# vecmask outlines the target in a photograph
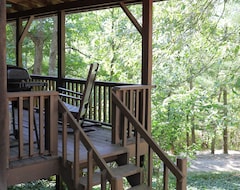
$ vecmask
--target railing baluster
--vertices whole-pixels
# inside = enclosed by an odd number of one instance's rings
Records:
[[[44,122],[45,124],[44,119],[44,97],[42,96],[40,96],[39,101],[39,140],[40,150],[40,154],[44,154],[45,148],[44,144],[45,146],[44,134],[45,136],[44,131]]]
[[[73,162],[74,167],[73,172],[74,170],[74,180],[75,188],[77,189],[79,182],[80,171],[79,170],[79,152],[80,146],[79,142],[80,138],[78,137],[80,137],[80,133],[79,130],[74,130],[74,164]]]
[[[168,190],[168,183],[169,171],[166,165],[167,164],[163,164],[163,188],[164,190]]]
[[[29,104],[28,106],[29,122],[29,130],[28,128],[29,132],[28,130],[29,136],[29,155],[30,157],[33,156],[33,150],[34,146],[33,133],[35,129],[36,131],[36,128],[34,128],[34,118],[35,120],[34,110],[33,101],[34,101],[32,96],[28,99],[30,100],[25,100],[25,103]],[[37,139],[36,140],[37,142]]]
[[[68,113],[64,112],[61,117],[62,117],[62,153],[63,165],[65,166],[67,159],[67,114]]]
[[[88,165],[87,170],[88,168],[87,182],[88,190],[91,190],[93,185],[93,171],[94,173],[93,169],[94,165],[93,167],[93,150],[91,149],[92,150],[88,150]]]
[[[18,108],[18,130],[19,146],[19,158],[21,158],[24,156],[24,152],[23,148],[24,150],[23,143],[24,145],[23,139],[24,141],[23,136],[23,98],[21,97],[19,97]]]
[[[17,132],[16,139],[17,137],[17,144],[10,144],[9,150],[10,154],[9,161],[24,159],[40,156],[46,154],[57,155],[57,144],[55,140],[54,136],[57,137],[57,130],[54,126],[55,118],[57,118],[57,108],[52,105],[57,105],[55,101],[59,94],[55,92],[44,91],[40,92],[31,92],[8,92],[8,100],[13,103],[11,105],[17,108],[17,122],[15,123]],[[46,128],[49,128],[50,124],[51,125],[50,133],[42,131]],[[46,115],[50,112],[49,117],[52,119],[46,120]],[[47,100],[49,102],[49,106],[46,106],[44,102]],[[40,108],[35,112],[35,105],[36,105]],[[45,147],[46,143],[50,146]]]

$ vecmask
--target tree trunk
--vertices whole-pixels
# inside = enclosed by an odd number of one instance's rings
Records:
[[[217,126],[213,125],[214,135],[211,142],[211,154],[215,154],[215,150],[216,138],[216,127]]]
[[[191,130],[192,140],[192,144],[196,143],[195,128],[195,118],[193,114],[191,117]],[[194,89],[193,88],[193,80],[191,79],[189,83],[190,83],[190,90]],[[192,110],[193,108],[195,106],[192,106]]]
[[[213,126],[213,132],[214,134],[212,139],[210,140],[212,140],[211,145],[211,153],[214,154],[215,154],[215,150],[216,138],[216,134],[217,136],[216,131],[216,125],[215,124],[211,126]],[[221,101],[222,89],[221,87],[219,93],[218,98],[218,102],[220,102]]]
[[[57,37],[58,23],[57,17],[52,18],[54,19],[54,26],[52,35],[52,39],[51,43],[49,59],[49,72],[48,70],[49,76],[56,76],[57,73],[56,70],[57,53],[57,44],[58,46],[57,39],[58,41]]]
[[[224,110],[224,124],[225,126],[223,130],[223,150],[224,154],[228,154],[228,133],[227,118],[226,120],[227,116],[227,90],[225,87],[223,91],[223,95],[224,107],[225,105]]]
[[[30,36],[35,46],[35,52],[34,61],[34,65],[33,74],[41,74],[42,65],[43,57],[43,52],[44,40],[43,23],[40,19],[39,24],[39,26],[37,32],[33,33],[35,34],[30,34]]]

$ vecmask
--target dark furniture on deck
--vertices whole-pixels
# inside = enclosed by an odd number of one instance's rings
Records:
[[[99,65],[98,63],[95,63],[90,65],[89,71],[88,73],[86,82],[83,93],[76,91],[78,90],[74,91],[64,88],[60,87],[58,88],[60,92],[60,96],[64,102],[64,104],[66,107],[73,115],[83,128],[84,126],[84,122],[89,105],[89,103],[94,85]],[[70,98],[70,102],[69,100]]]
[[[7,65],[7,88],[8,92],[16,92],[27,91],[31,91],[33,87],[42,87],[42,90],[46,85],[47,87],[47,83],[45,82],[37,82],[31,81],[31,78],[27,70],[21,67],[16,66],[12,65]],[[13,134],[17,140],[19,137],[19,133],[17,128],[16,130],[16,121],[15,110],[19,111],[18,110],[18,106],[19,106],[16,101],[12,101],[10,107],[11,105],[12,122],[13,130]],[[34,127],[35,135],[37,143],[39,142],[38,132],[37,127],[35,116],[34,117]],[[29,110],[29,102],[28,100],[24,100],[23,105],[24,109]],[[35,115],[35,113],[32,114]]]

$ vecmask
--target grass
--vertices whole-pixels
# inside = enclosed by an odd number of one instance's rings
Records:
[[[187,184],[188,184],[187,187],[188,190],[239,190],[240,188],[240,173],[233,172],[235,173],[229,172],[214,172],[210,173],[204,172],[190,172],[192,173],[188,173]]]
[[[240,188],[240,173],[224,172],[214,172],[210,173],[204,172],[190,172],[188,173],[187,182],[187,189],[190,190],[239,190]],[[21,184],[8,188],[8,190],[51,190],[55,189],[55,181],[53,180],[47,181],[49,180],[39,180],[34,182],[23,184]],[[161,189],[157,185],[155,188],[157,190]],[[172,190],[176,188],[173,187],[168,189]]]

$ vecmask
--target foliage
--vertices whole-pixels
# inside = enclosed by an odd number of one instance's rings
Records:
[[[55,181],[41,180],[36,181],[32,182],[16,185],[8,188],[8,190],[24,190],[22,189],[27,190],[53,190],[57,189],[55,187]]]
[[[156,4],[154,15],[154,42],[153,47],[154,57],[153,82],[158,86],[153,94],[153,135],[159,142],[162,148],[166,150],[172,150],[175,154],[188,153],[188,149],[194,151],[196,147],[202,147],[203,142],[207,144],[208,149],[212,139],[219,135],[221,136],[221,131],[227,127],[232,128],[237,128],[239,119],[238,114],[239,106],[239,102],[231,89],[235,89],[238,85],[239,61],[239,35],[238,31],[240,26],[235,20],[239,17],[239,12],[235,11],[231,12],[232,8],[235,10],[238,3],[230,1],[172,1],[163,3]],[[190,134],[192,129],[197,129],[199,134],[200,138],[192,144],[192,148],[187,145],[187,133]],[[222,89],[227,89],[228,94],[227,96],[228,104],[225,106],[222,98]]]
[[[208,190],[236,190],[240,188],[240,177],[238,173],[230,172],[190,172],[189,174],[188,172],[187,183],[187,189],[192,190],[203,190],[201,189]],[[8,188],[8,190],[41,190],[48,190],[55,189],[55,181],[40,180],[39,181],[23,184],[18,185],[11,187]],[[161,178],[155,175],[154,178],[153,189],[161,189]],[[173,175],[170,179],[169,189],[172,190],[176,189],[175,188],[175,181],[173,177]],[[95,190],[100,189],[100,187],[94,187]]]

